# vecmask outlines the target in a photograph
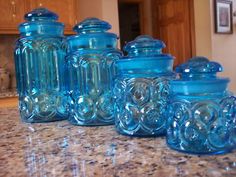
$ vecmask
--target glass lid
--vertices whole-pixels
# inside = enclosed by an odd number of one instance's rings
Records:
[[[223,71],[223,67],[218,63],[213,61],[209,61],[207,58],[203,57],[193,57],[186,62],[176,67],[175,71],[179,74],[179,79],[171,81],[171,88],[173,92],[185,94],[198,93],[204,93],[223,92],[226,90],[229,79],[227,78],[223,78],[217,77],[217,73]]]
[[[57,21],[58,19],[58,15],[53,12],[52,12],[45,8],[39,8],[35,9],[32,11],[26,14],[25,13],[25,17],[24,15],[26,21]]]
[[[171,55],[162,53],[163,48],[165,48],[165,45],[163,41],[155,39],[148,35],[140,35],[142,36],[138,36],[135,40],[128,43],[124,46],[124,51],[128,52],[127,53],[127,56],[123,57],[121,60],[117,61],[117,65],[118,69],[123,70],[137,69],[144,70],[154,71],[160,73],[172,72],[173,64],[173,58]]]
[[[117,48],[117,38],[118,38],[116,34],[108,32],[111,28],[111,26],[108,22],[101,20],[97,18],[86,18],[86,19],[79,23],[75,25],[73,29],[77,34],[72,36],[69,36],[67,39],[69,47],[68,50],[70,52],[81,50],[96,49],[96,50],[115,49]]]
[[[166,47],[163,41],[155,39],[148,35],[143,35],[139,36],[133,41],[127,43],[124,47],[124,52],[125,50],[128,54],[128,57],[143,56],[153,56],[155,55],[162,56],[162,49]]]
[[[73,29],[78,35],[69,37],[69,39],[76,37],[79,35],[81,37],[89,37],[95,35],[97,36],[95,37],[99,37],[100,34],[100,37],[110,37],[117,38],[117,35],[112,33],[109,33],[108,30],[110,30],[112,26],[107,22],[99,19],[97,18],[91,17],[93,18],[87,18],[79,23],[75,25]]]
[[[109,30],[110,28],[111,30],[111,26],[108,22],[100,20],[101,19],[95,18],[88,18],[86,19],[74,26],[73,30],[79,34],[82,33],[86,33],[101,32],[105,32]]]
[[[21,33],[22,34],[28,36],[35,34],[48,34],[61,35],[63,34],[64,24],[57,22],[58,18],[58,15],[53,12],[52,12],[45,8],[37,8],[32,11],[27,13],[24,17],[26,21],[26,22],[23,23],[19,25],[19,30]]]

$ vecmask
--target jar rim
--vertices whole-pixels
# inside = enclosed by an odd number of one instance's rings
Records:
[[[70,36],[67,37],[67,39],[68,41],[73,40],[78,40],[86,38],[97,37],[104,37],[104,36],[113,38],[118,39],[118,36],[116,34],[108,32],[104,33],[100,32],[99,33],[95,33],[83,34],[77,34]]]
[[[20,33],[24,33],[33,32],[39,30],[44,26],[46,26],[53,29],[58,28],[62,30],[64,29],[65,25],[63,23],[54,21],[53,22],[51,21],[33,21],[31,22],[26,22],[22,23],[18,26],[18,30],[19,28]]]
[[[138,70],[143,70],[156,72],[160,73],[173,72],[172,67],[173,69],[173,57],[170,55],[160,55],[157,57],[141,57],[141,56],[137,58],[138,57],[130,58],[131,57],[121,58],[121,59],[116,61],[116,65],[118,72],[124,73],[128,72],[132,70],[135,70],[135,74],[137,72],[138,75]]]
[[[223,92],[227,90],[227,86],[230,81],[230,79],[228,78],[220,78],[216,79],[212,78],[213,79],[209,78],[210,79],[202,80],[174,80],[170,81],[170,89],[172,93],[177,94],[185,94],[208,93],[219,92]]]

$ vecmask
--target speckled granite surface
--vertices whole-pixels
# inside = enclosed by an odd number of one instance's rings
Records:
[[[0,176],[71,176],[131,176],[135,177],[146,176],[170,177],[179,176],[189,176],[193,177],[197,176],[232,177],[236,177],[236,152],[225,155],[211,156],[195,156],[178,153],[169,149],[165,144],[164,138],[133,138],[122,136],[117,134],[112,126],[104,127],[78,127],[70,125],[67,121],[44,124],[28,124],[20,122],[17,110],[13,109],[0,109]]]

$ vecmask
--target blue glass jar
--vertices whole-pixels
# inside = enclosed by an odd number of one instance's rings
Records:
[[[110,23],[94,18],[88,18],[75,26],[74,29],[78,34],[74,36],[68,37],[68,47],[67,64],[69,72],[69,90],[71,98],[69,122],[75,125],[95,126],[100,125],[107,125],[114,124],[114,115],[112,91],[112,82],[114,75],[114,62],[120,58],[122,54],[117,48],[117,35],[107,32],[111,27]]]
[[[167,139],[167,144],[173,149],[189,153],[202,154],[215,154],[224,153],[230,151],[236,147],[236,98],[231,93],[227,91],[227,85],[230,79],[224,78],[218,78],[215,73],[222,71],[222,66],[218,63],[209,61],[207,58],[201,57],[196,57],[191,59],[187,62],[177,67],[176,70],[180,75],[179,79],[170,82],[170,100],[168,108]]]
[[[64,25],[61,23],[57,22],[58,17],[55,13],[51,12],[44,8],[40,8],[26,14],[25,17],[26,22],[19,25],[20,37],[17,41],[14,54],[17,83],[17,89],[19,96],[19,109],[22,120],[26,122],[47,122],[65,119],[68,115],[67,108],[67,99],[65,95],[65,84],[66,86],[64,75],[66,67],[65,62],[66,49],[64,44],[65,40],[63,35]]]
[[[128,43],[123,49],[129,54],[116,62],[116,69],[117,69],[115,78],[113,92],[115,100],[115,125],[118,132],[125,135],[136,136],[157,136],[165,134],[166,130],[166,117],[165,117],[167,97],[169,93],[169,80],[173,79],[174,75],[172,71],[173,65],[173,57],[167,54],[162,54],[162,49],[166,46],[162,41],[153,39],[151,36],[143,35],[138,37],[133,41]]]

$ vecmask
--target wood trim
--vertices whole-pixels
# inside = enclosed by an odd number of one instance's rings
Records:
[[[0,108],[9,107],[17,107],[18,105],[18,97],[11,97],[9,98],[0,98]]]
[[[145,34],[146,32],[145,26],[146,28],[145,20],[146,16],[145,15],[145,11],[144,2],[143,1],[138,3],[139,7],[139,11],[140,17],[139,15],[140,25],[140,30],[141,34]]]
[[[19,31],[16,29],[0,29],[0,34],[15,34],[19,35]]]
[[[74,13],[75,18],[74,25],[76,25],[79,21],[80,17],[79,19],[79,13],[78,8],[79,10],[79,4],[78,0],[74,0],[73,3],[74,10],[75,14]],[[71,30],[73,31],[72,28]],[[75,34],[75,33],[74,32],[74,34]]]
[[[160,24],[156,23],[156,19],[158,19],[158,17],[157,13],[152,13],[156,11],[157,11],[155,4],[156,4],[156,0],[152,0],[151,2],[152,6],[152,10],[151,8],[152,14],[152,29],[153,37],[155,38],[159,38],[160,34],[159,26],[158,25]]]
[[[192,55],[193,56],[191,57],[196,56],[196,41],[195,26],[195,22],[194,7],[194,0],[190,0],[189,7],[190,5],[189,9],[190,7],[190,25],[191,41]]]
[[[118,0],[120,4],[121,3],[141,3],[146,0]]]

